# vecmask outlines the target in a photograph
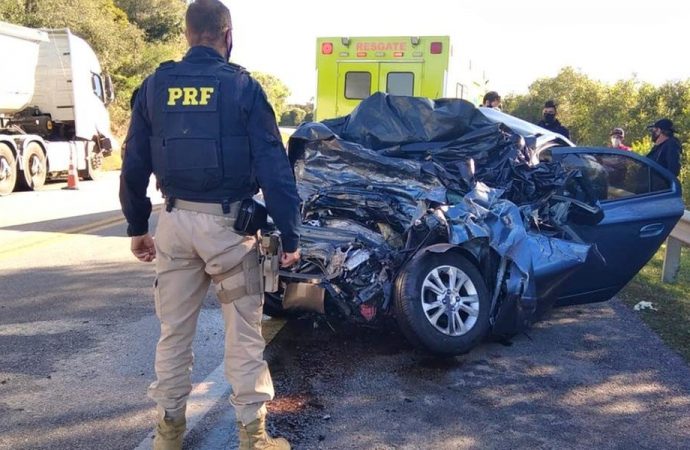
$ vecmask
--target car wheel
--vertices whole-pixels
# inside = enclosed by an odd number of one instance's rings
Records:
[[[23,169],[19,178],[19,183],[21,187],[27,190],[35,190],[41,188],[45,183],[47,175],[47,161],[46,156],[41,146],[37,142],[32,142],[23,150]]]
[[[439,355],[450,356],[466,353],[485,339],[489,331],[490,297],[484,280],[476,266],[465,257],[454,252],[448,252],[439,254],[427,252],[414,259],[403,269],[396,282],[395,294],[396,319],[403,333],[416,346]]]
[[[13,192],[16,184],[17,176],[17,168],[16,159],[12,151],[9,146],[3,143],[0,143],[0,196],[8,195]]]

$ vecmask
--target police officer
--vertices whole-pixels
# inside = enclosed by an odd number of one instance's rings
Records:
[[[263,358],[265,342],[261,334],[263,287],[256,237],[236,233],[234,224],[240,201],[251,197],[261,186],[268,210],[281,233],[283,249],[282,267],[290,266],[299,259],[298,241],[299,201],[294,179],[277,127],[274,113],[261,87],[241,67],[228,63],[232,45],[230,11],[219,0],[196,0],[187,9],[185,34],[190,48],[182,61],[164,63],[145,80],[135,98],[121,178],[120,199],[128,224],[132,253],[143,262],[156,260],[155,307],[161,326],[155,361],[157,379],[149,388],[149,396],[157,403],[158,417],[154,445],[157,450],[180,449],[185,429],[185,407],[191,389],[192,343],[202,302],[212,281],[221,304],[225,327],[225,356],[226,374],[232,386],[231,402],[237,415],[241,449],[290,449],[286,439],[268,437],[265,427],[266,402],[273,398],[274,390],[267,365]],[[151,203],[145,194],[152,171],[166,199],[166,208],[160,215],[155,239],[147,232]]]

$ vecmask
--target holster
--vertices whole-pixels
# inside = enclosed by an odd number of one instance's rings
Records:
[[[241,201],[234,227],[237,232],[246,235],[254,235],[262,228],[266,226],[268,213],[265,206],[251,198],[249,198]]]
[[[279,275],[280,261],[282,254],[282,247],[279,235],[270,232],[269,234],[262,236],[260,248],[261,249],[262,257],[264,284],[264,291],[270,293],[278,291],[279,287]]]

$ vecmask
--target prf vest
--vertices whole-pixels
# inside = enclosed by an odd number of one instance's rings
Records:
[[[258,190],[251,169],[250,150],[245,118],[242,113],[243,107],[240,103],[242,86],[249,85],[241,82],[241,78],[249,75],[240,67],[226,63],[194,64],[183,61],[163,63],[149,80],[147,87],[147,102],[152,129],[151,148],[153,169],[163,193],[167,198],[209,202],[233,202],[250,197]]]

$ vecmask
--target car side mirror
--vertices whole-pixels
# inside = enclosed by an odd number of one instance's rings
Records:
[[[589,205],[583,202],[575,201],[571,204],[568,216],[569,221],[578,225],[587,225],[592,226],[596,225],[604,219],[604,211],[598,206]]]
[[[604,216],[604,212],[598,203],[588,203],[571,197],[560,195],[553,195],[550,199],[567,204],[567,214],[564,218],[566,222],[578,225],[587,225],[594,226],[603,220]]]
[[[110,104],[114,101],[115,97],[114,85],[113,85],[111,77],[109,74],[104,74],[104,78],[105,104],[106,106]]]

